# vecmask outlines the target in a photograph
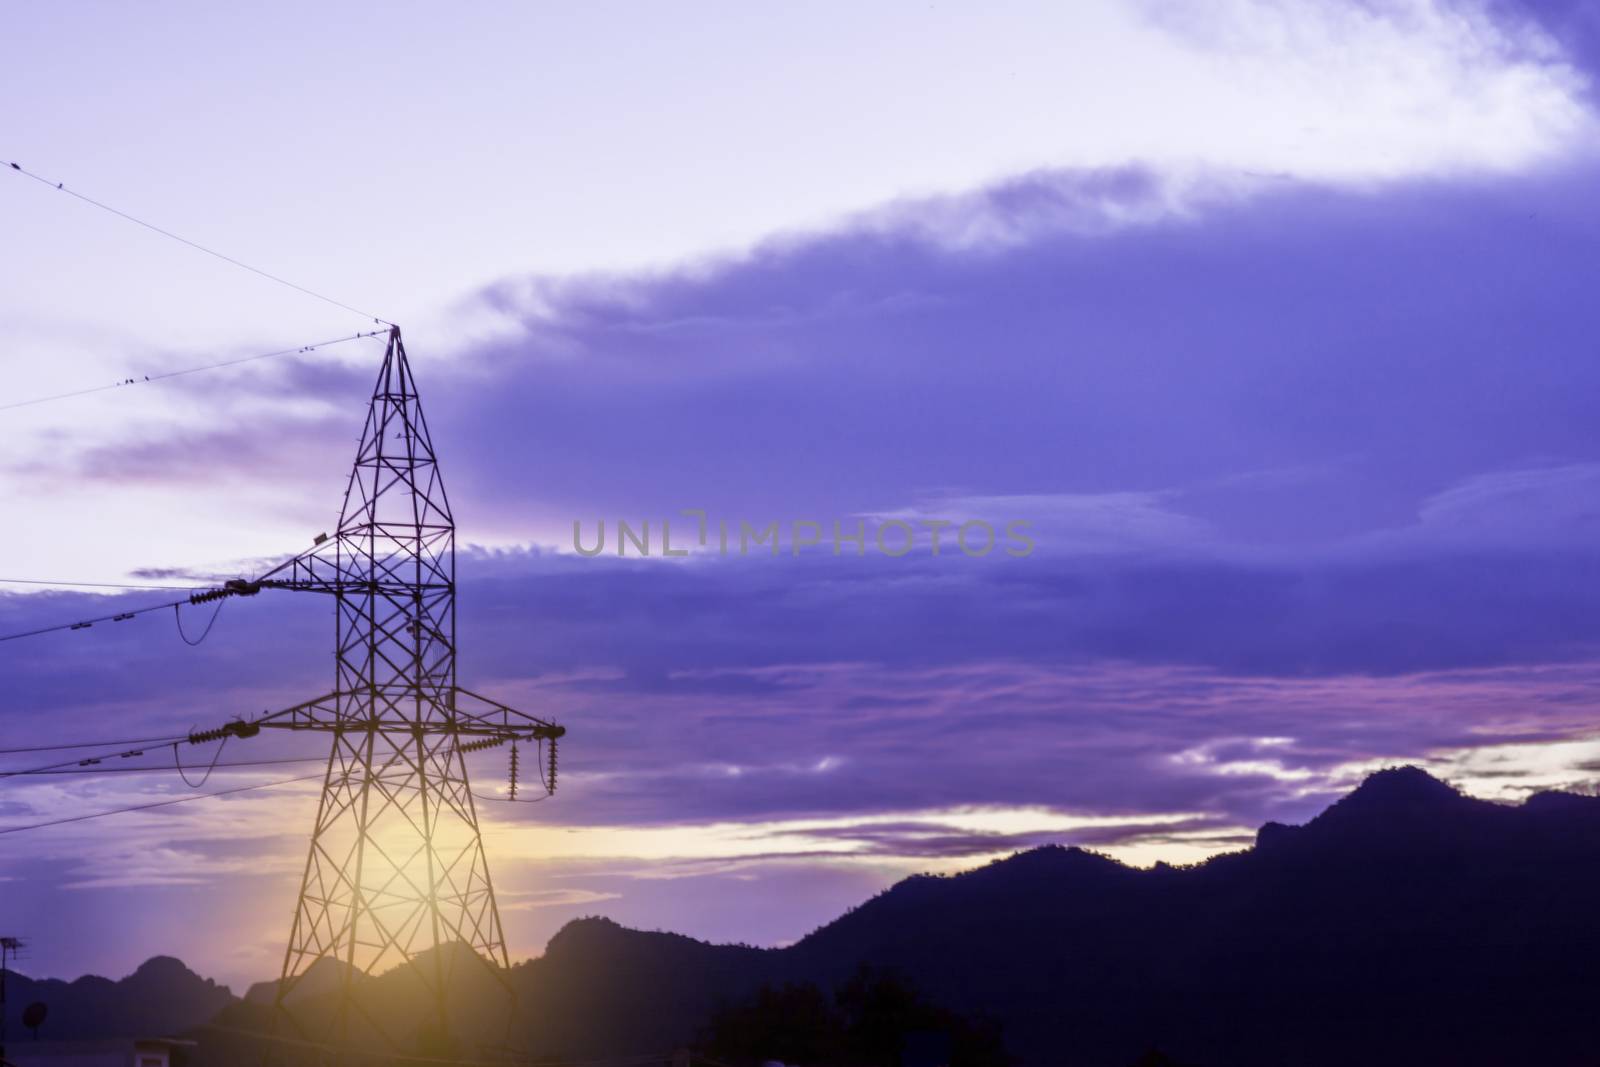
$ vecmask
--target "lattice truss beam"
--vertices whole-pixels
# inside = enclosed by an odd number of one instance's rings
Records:
[[[510,966],[464,756],[473,749],[523,740],[556,744],[563,727],[463,689],[456,682],[454,522],[398,327],[391,332],[335,534],[252,582],[235,581],[207,596],[250,595],[264,588],[322,593],[335,599],[335,689],[319,697],[234,727],[231,732],[253,734],[259,729],[323,731],[331,734],[332,745],[277,994],[278,1009],[292,1018],[289,1003],[299,982],[320,962],[339,961],[340,995],[329,1038],[344,1038],[353,1017],[370,1015],[356,1000],[357,976],[376,974],[456,942],[501,967]],[[448,952],[434,951],[417,974],[433,995],[440,1026],[447,1029]]]

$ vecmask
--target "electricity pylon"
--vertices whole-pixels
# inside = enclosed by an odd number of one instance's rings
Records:
[[[399,329],[393,328],[371,402],[336,533],[252,582],[236,580],[195,600],[253,594],[263,588],[319,592],[333,597],[336,617],[335,689],[313,700],[217,732],[246,736],[266,728],[330,733],[331,749],[276,997],[277,1012],[294,1020],[291,1000],[301,980],[321,961],[337,960],[337,1001],[328,1032],[314,1035],[295,1022],[301,1036],[343,1042],[356,1018],[383,1032],[356,988],[361,978],[409,963],[430,995],[441,1033],[448,1030],[449,947],[459,942],[488,963],[510,966],[464,756],[468,751],[511,742],[550,743],[549,790],[554,788],[555,746],[565,729],[457,686],[454,523]]]

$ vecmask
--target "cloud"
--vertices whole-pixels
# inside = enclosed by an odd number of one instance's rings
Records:
[[[1293,141],[1305,159],[1319,159],[1324,177],[1358,181],[1479,168],[1516,168],[1557,153],[1574,141],[1575,104],[1582,96],[1594,18],[1580,13],[1581,0],[1368,0],[1356,4],[1325,0],[1225,0],[1200,8],[1171,0],[1143,0],[1139,7],[1153,23],[1216,64],[1228,64],[1237,83],[1284,96],[1304,119],[1303,140]],[[1355,114],[1371,115],[1360,132],[1346,129],[1336,115],[1314,113],[1304,102],[1331,91]],[[1498,127],[1497,143],[1478,141],[1468,131],[1476,123],[1454,119],[1457,106],[1483,120],[1476,132]],[[1257,123],[1276,113],[1275,100],[1263,100],[1252,108]]]
[[[501,913],[532,910],[537,908],[566,907],[591,904],[620,899],[621,893],[574,888],[557,888],[559,889],[502,891],[497,893],[498,906]]]
[[[1426,536],[1444,537],[1457,544],[1490,549],[1571,549],[1592,541],[1600,520],[1600,462],[1536,466],[1490,471],[1468,479],[1424,500],[1419,509],[1419,526]]]
[[[1516,182],[1419,183],[1375,197],[1301,188],[1213,204],[1191,218],[1102,226],[1053,226],[1062,191],[1136,201],[1160,184],[1124,175],[1035,175],[994,194],[1025,239],[976,249],[931,240],[904,219],[774,242],[743,256],[650,275],[506,283],[483,297],[521,326],[450,368],[413,353],[462,532],[462,679],[574,721],[574,786],[609,820],[796,815],[812,809],[920,810],[931,802],[1025,802],[1030,790],[1066,806],[1123,802],[1120,787],[1093,767],[1135,768],[1160,811],[1183,799],[1245,823],[1303,795],[1283,769],[1330,775],[1348,761],[1580,730],[1544,668],[1582,670],[1600,641],[1593,594],[1571,577],[1593,567],[1600,445],[1586,400],[1600,384],[1588,347],[1600,323],[1580,289],[1596,217],[1586,172]],[[321,604],[276,594],[230,607],[206,646],[182,647],[159,618],[42,639],[13,663],[3,713],[20,727],[178,729],[293,703],[327,687],[329,626]],[[1018,517],[1032,521],[1039,551],[1028,559],[907,556],[584,560],[549,548],[464,547],[564,542],[575,518],[658,522],[690,506],[735,520]],[[354,430],[312,400],[367,388],[353,370],[287,364],[275,382],[288,406],[214,435],[129,449],[150,480],[271,483],[300,510],[333,516]],[[1466,727],[1432,711],[1382,719],[1402,693],[1436,704],[1438,692],[1405,680],[1523,671],[1532,718],[1502,709]],[[11,629],[106,612],[103,597],[0,597],[0,621]],[[1173,755],[1233,738],[1296,737],[1269,768],[1243,758],[1186,768]],[[1065,731],[1083,789],[1045,771],[1011,776],[1006,761]],[[881,784],[950,744],[940,783]],[[118,475],[109,457],[63,454],[55,460],[92,482]],[[1326,724],[1259,710],[1258,692],[1304,716],[1308,692],[1329,700]],[[829,758],[854,787],[817,792],[807,767]],[[993,745],[996,762],[968,768],[957,756]],[[194,397],[221,396],[224,385],[192,380]],[[788,741],[793,762],[761,756]],[[823,743],[829,729],[859,747]]]
[[[1294,187],[1167,212],[1164,180],[1139,171],[1031,175],[964,199],[903,204],[833,231],[775,241],[735,257],[642,275],[506,281],[481,299],[516,327],[449,366],[413,351],[461,531],[460,636],[462,681],[570,726],[556,801],[485,816],[528,849],[507,860],[516,908],[546,924],[590,905],[668,925],[746,876],[790,895],[822,884],[833,902],[896,873],[1063,837],[1144,858],[1229,847],[1259,821],[1304,819],[1373,761],[1428,758],[1484,788],[1579,779],[1599,681],[1593,521],[1600,508],[1595,305],[1583,288],[1600,217],[1584,170],[1518,181],[1419,182],[1373,195]],[[300,701],[329,687],[332,628],[322,601],[274,593],[230,606],[204,646],[188,648],[159,616],[3,646],[7,736],[101,738],[165,735]],[[96,494],[133,481],[208,503],[173,522],[189,535],[270,512],[314,531],[333,518],[367,383],[363,371],[287,363],[266,402],[236,408],[223,382],[184,385],[222,424],[49,455],[27,476],[78,484],[92,517]],[[252,797],[52,835],[29,866],[30,885],[134,894],[246,885],[246,899],[211,905],[282,914],[311,801],[304,790],[292,802]],[[739,521],[1027,518],[1040,547],[1027,559],[947,554],[584,559],[560,550],[576,518],[659,522],[686,507]],[[105,787],[67,778],[6,793],[8,823],[145,798],[154,779]],[[6,632],[146,604],[147,596],[0,595]],[[1060,828],[974,828],[948,816],[952,808],[1047,809]],[[252,757],[316,755],[305,737],[252,739]],[[542,886],[538,856],[562,855],[579,888]],[[660,875],[674,888],[652,912],[633,883]],[[482,789],[504,773],[500,753],[473,759]],[[174,572],[176,547],[141,561],[151,575]],[[771,838],[729,846],[729,825]]]
[[[1538,58],[1548,58],[1552,44],[1566,60],[1574,64],[1582,73],[1592,100],[1600,70],[1600,12],[1583,0],[1489,0],[1480,7],[1496,18],[1500,25],[1526,34],[1531,30],[1545,38],[1526,41],[1524,51]]]
[[[1417,183],[1376,197],[1302,188],[1211,204],[1191,218],[1059,227],[1060,204],[1141,204],[1161,182],[1130,172],[1032,175],[972,200],[999,205],[1017,239],[976,249],[929,239],[905,204],[879,219],[671,272],[499,285],[483,297],[521,325],[453,367],[414,353],[464,542],[562,544],[574,519],[656,521],[693,506],[736,520],[987,516],[1030,519],[1040,549],[1029,559],[792,557],[671,561],[582,560],[540,549],[462,549],[462,675],[582,717],[612,700],[706,707],[707,753],[672,735],[642,744],[616,729],[595,749],[611,761],[658,755],[670,774],[607,788],[617,818],[644,818],[662,791],[693,786],[701,813],[793,811],[804,775],[773,766],[733,786],[691,768],[737,764],[795,728],[770,710],[818,697],[869,735],[953,712],[947,698],[871,683],[872,674],[975,685],[972,707],[1007,707],[1010,669],[1052,678],[1056,713],[1080,699],[1070,679],[1107,662],[1208,687],[1212,678],[1254,678],[1293,693],[1292,680],[1391,678],[1588,662],[1599,639],[1592,595],[1571,576],[1592,567],[1599,447],[1586,399],[1600,384],[1587,348],[1600,323],[1580,289],[1596,215],[1585,172],[1515,182]],[[326,687],[328,626],[319,605],[277,596],[230,607],[206,647],[182,648],[155,618],[46,639],[16,663],[5,712],[15,723],[61,722],[186,728],[299,700]],[[270,484],[308,518],[333,515],[354,429],[315,399],[365,391],[364,376],[345,368],[288,363],[274,382],[286,405],[214,434],[53,459],[90,483],[121,479],[123,461],[170,485]],[[104,612],[101,598],[54,594],[0,600],[7,627]],[[1416,734],[1377,734],[1370,751],[1335,747],[1337,760],[1464,741],[1459,731],[1431,718]],[[1278,723],[1241,728],[1221,717],[1205,728],[1217,736],[1298,736]],[[915,808],[908,797],[849,796],[849,802]],[[225,384],[191,380],[196,398],[222,397]],[[1030,704],[1031,730],[1060,729]],[[1134,745],[1095,758],[1136,758]],[[822,679],[852,678],[835,694]]]

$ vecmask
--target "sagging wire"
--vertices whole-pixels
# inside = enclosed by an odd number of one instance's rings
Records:
[[[108,759],[126,759],[144,756],[147,751],[144,747],[126,750],[105,752],[77,759],[71,759],[46,765],[18,770],[0,771],[0,778],[9,778],[47,772],[58,768],[75,767],[93,767]],[[163,743],[175,743],[183,738],[163,739]]]
[[[184,629],[181,617],[181,604],[174,604],[173,608],[178,632],[182,640],[191,647],[195,647],[202,643],[210,633],[218,618],[223,607],[227,603],[226,599],[218,598],[211,617],[197,639],[190,640]]]
[[[368,311],[355,307],[229,256],[67,187],[60,181],[55,181],[33,172],[14,161],[7,161],[11,170],[104,211],[212,257],[333,306],[385,325],[395,324]]]
[[[508,803],[530,804],[542,802],[553,796],[556,786],[556,739],[551,738],[547,761],[543,739],[536,739],[538,763],[541,767],[541,783],[545,793],[533,798],[519,796],[521,764],[517,742],[513,739],[510,757],[508,790],[506,796],[494,796],[473,791],[473,796],[481,800]]]
[[[25,585],[58,588],[66,587],[75,588],[134,590],[187,591],[192,587],[186,586],[143,583],[138,584],[122,583],[63,581],[22,578],[0,578],[0,585]]]
[[[180,742],[174,742],[172,746],[175,767],[184,783],[192,789],[197,789],[203,787],[217,767],[221,756],[233,734],[223,737],[214,757],[199,782],[191,782],[181,762],[179,751]]]
[[[86,775],[107,774],[156,775],[169,773],[171,769],[165,765],[124,767],[112,766],[42,770],[27,772],[33,776]],[[236,768],[243,768],[313,763],[324,764],[328,761],[324,756],[275,759],[229,761],[218,763],[215,769],[224,771]]]
[[[193,795],[73,816],[20,826],[0,827],[0,835],[15,833],[67,824],[121,814],[147,810],[200,800],[314,780],[321,780],[324,776],[323,772],[270,782],[237,787],[201,794]]]
[[[208,371],[227,368],[261,360],[288,355],[307,354],[332,345],[385,335],[386,331],[366,331],[350,335],[176,370],[119,379],[111,383],[0,404],[0,412],[80,397],[134,385],[151,384],[170,379]]]
[[[10,778],[50,772],[62,768],[95,768],[106,760],[135,758],[147,755],[151,749],[170,745],[176,750],[181,743],[199,744],[226,740],[231,737],[247,738],[259,734],[261,726],[242,720],[234,720],[221,727],[204,731],[193,731],[187,735],[152,739],[151,743],[120,751],[112,750],[40,766],[15,770],[0,770],[0,778]],[[19,749],[15,751],[37,751],[58,748],[85,748],[89,745],[61,745]]]
[[[0,635],[0,642],[8,641],[66,630],[76,631],[90,628],[97,623],[127,621],[139,615],[176,606],[186,602],[181,600],[126,611],[75,622],[63,623],[31,630]]]
[[[0,748],[0,754],[10,754],[30,752],[112,747],[121,745],[164,744],[176,740],[183,740],[179,737],[169,736],[134,739],[105,740],[65,743],[7,748]]]
[[[178,609],[185,604],[197,605],[233,596],[254,596],[262,589],[262,582],[228,578],[220,587],[195,591],[186,598],[79,621],[59,624],[0,636],[0,642],[9,641],[53,632],[86,630],[97,623],[127,621],[140,615],[169,608]],[[192,645],[204,640],[205,633],[195,642],[189,642],[179,619],[179,632],[186,642]],[[211,629],[208,623],[206,634]],[[215,613],[211,619],[215,623]]]

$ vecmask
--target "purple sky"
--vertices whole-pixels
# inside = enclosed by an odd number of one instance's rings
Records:
[[[1136,147],[1103,147],[1099,159],[996,157],[982,182],[958,170],[864,183],[794,216],[752,214],[748,238],[720,232],[594,262],[483,252],[492,276],[418,318],[464,325],[422,329],[410,349],[461,531],[461,671],[465,684],[568,724],[560,794],[535,808],[490,807],[490,851],[514,955],[535,954],[559,924],[581,913],[755,944],[789,941],[909,871],[955,869],[1043,840],[1093,844],[1131,862],[1186,861],[1244,843],[1262,820],[1303,820],[1372,766],[1419,761],[1486,797],[1591,782],[1600,663],[1600,359],[1592,274],[1600,256],[1600,203],[1588,80],[1600,38],[1581,4],[1375,4],[1409,52],[1388,56],[1379,29],[1346,27],[1324,4],[1240,4],[1236,16],[1368,44],[1349,91],[1409,58],[1425,83],[1451,55],[1474,84],[1505,76],[1494,137],[1442,112],[1465,88],[1387,101],[1383,116],[1457,139],[1415,159],[1376,141],[1335,167],[1310,148],[1261,160],[1218,119],[1219,157],[1183,165]],[[0,461],[21,531],[6,568],[19,577],[158,581],[239,572],[333,524],[377,349],[190,377],[110,399],[33,408]],[[275,973],[315,798],[308,788],[260,793],[6,838],[0,923],[35,940],[34,973],[122,972],[163,951],[236,985]],[[162,618],[0,645],[0,728],[15,744],[178,731],[295,702],[327,688],[331,628],[321,603],[271,595],[228,605],[209,641],[191,650]],[[573,520],[656,524],[690,507],[736,522],[939,517],[1029,520],[1039,549],[1026,559],[941,554],[584,560],[569,551]],[[167,774],[15,779],[0,788],[0,827],[186,792]],[[163,599],[37,590],[0,594],[0,632]],[[1144,16],[1204,56],[1233,49],[1153,3]],[[318,755],[304,740],[254,739],[225,758]],[[60,331],[61,357],[28,395],[70,386],[71,346]],[[504,781],[503,752],[473,763],[485,791]],[[31,337],[33,305],[16,304],[9,340]],[[1492,54],[1462,51],[1455,24],[1471,25]],[[171,348],[167,366],[206,361],[208,350]],[[225,786],[281,777],[270,768],[229,774]],[[1543,76],[1566,96],[1514,95]]]

